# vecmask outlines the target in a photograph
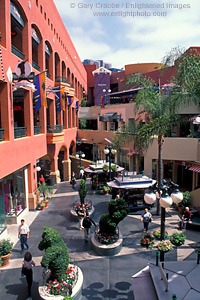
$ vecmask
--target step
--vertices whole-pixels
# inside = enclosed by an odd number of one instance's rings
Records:
[[[183,274],[178,273],[178,265],[177,262],[173,262],[174,266],[176,266],[177,264],[177,271],[175,272],[170,271],[167,267],[167,263],[165,263],[165,270],[164,268],[165,273],[168,273],[168,283],[169,281],[168,291],[166,291],[166,288],[164,283],[162,279],[161,278],[160,267],[150,263],[149,266],[150,274],[159,300],[171,300],[174,293],[177,297],[177,299],[183,299],[187,295],[191,288],[186,278]]]
[[[158,299],[156,294],[152,280],[150,275],[149,266],[146,267],[136,274],[132,276],[132,283],[134,295],[134,299],[137,300],[156,300]]]

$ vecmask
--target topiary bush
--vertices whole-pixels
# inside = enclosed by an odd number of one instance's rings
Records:
[[[69,253],[67,248],[61,236],[57,230],[45,226],[43,230],[42,237],[42,239],[38,246],[39,250],[45,250],[45,253],[42,259],[41,264],[44,268],[50,269],[51,273],[51,279],[55,280],[62,281],[66,274],[67,269],[69,264]]]
[[[116,200],[112,199],[110,201],[108,207],[108,212],[110,213],[102,215],[99,222],[100,232],[102,234],[108,234],[112,235],[115,234],[117,225],[118,225],[120,221],[121,221],[127,216],[128,212],[128,210],[125,204],[124,199],[121,198]]]
[[[84,200],[87,194],[87,188],[86,183],[84,179],[81,179],[80,182],[79,195],[81,203],[82,204],[84,204]]]

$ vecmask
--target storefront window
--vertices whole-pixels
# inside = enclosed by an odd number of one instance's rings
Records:
[[[5,204],[3,192],[2,183],[0,183],[0,235],[6,227],[5,214]]]
[[[1,181],[3,193],[4,203],[4,207],[5,215],[8,216],[16,216],[20,214],[26,207],[26,201],[24,183],[24,171],[20,170],[6,177]]]

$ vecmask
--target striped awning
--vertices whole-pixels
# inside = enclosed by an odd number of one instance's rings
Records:
[[[195,172],[200,173],[200,166],[195,166],[195,165],[191,167],[190,166],[189,170]]]

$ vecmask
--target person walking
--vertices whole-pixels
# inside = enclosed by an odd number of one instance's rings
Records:
[[[30,252],[28,251],[27,251],[24,256],[24,258],[22,266],[22,272],[24,276],[25,274],[28,286],[28,296],[31,296],[31,290],[33,278],[33,275],[32,266],[35,266],[35,262],[32,260],[32,256]]]
[[[148,208],[145,208],[145,212],[141,215],[141,222],[143,222],[144,228],[144,233],[145,231],[147,232],[148,230],[149,222],[151,222],[152,218],[152,216],[150,212],[149,213]]]
[[[90,229],[92,225],[92,222],[96,228],[96,226],[97,226],[91,217],[89,217],[89,214],[86,210],[86,216],[84,217],[82,225],[83,225],[84,229],[84,238],[86,242],[88,242],[88,238]]]
[[[84,174],[84,170],[82,169],[80,169],[80,179],[83,179]]]
[[[76,179],[75,174],[76,173],[72,172],[71,183],[72,181],[72,188],[74,189],[76,183]]]
[[[24,250],[24,246],[25,244],[27,251],[29,248],[28,242],[29,236],[29,232],[30,232],[29,228],[25,223],[24,219],[21,220],[21,224],[18,228],[18,236],[20,240],[21,244],[21,254],[22,254]]]
[[[83,219],[86,214],[85,204],[81,204],[81,206],[76,210],[77,216],[78,214],[79,224],[79,229],[82,230],[83,228],[82,223]]]

